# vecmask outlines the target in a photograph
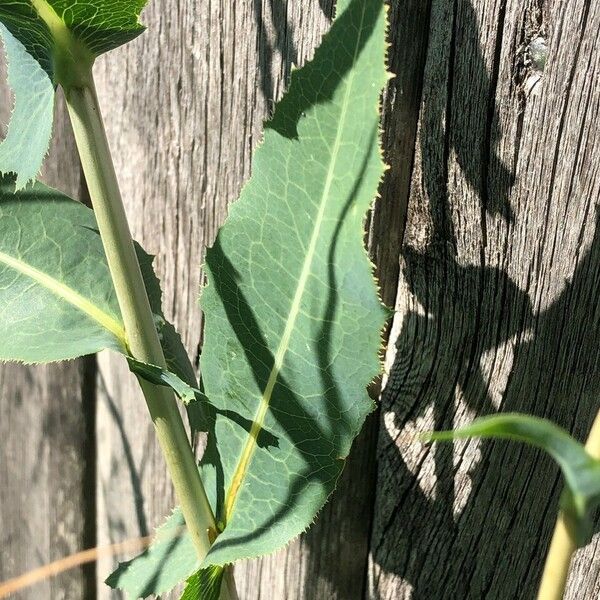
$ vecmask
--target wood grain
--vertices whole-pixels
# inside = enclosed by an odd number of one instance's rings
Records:
[[[0,459],[0,581],[95,544],[95,525],[94,506],[89,500],[94,488],[93,390],[89,393],[88,381],[95,364],[92,358],[63,364],[32,367],[5,364],[0,366],[0,437],[2,441]],[[83,193],[80,172],[72,138],[66,133],[64,105],[59,101],[56,111],[56,137],[45,165],[43,180],[79,198]],[[95,578],[94,569],[93,565],[82,569],[76,569],[19,594],[17,598],[28,599],[47,598],[69,600],[88,596]],[[13,102],[7,87],[3,85],[0,91],[0,122],[6,123]],[[5,81],[4,58],[0,55],[0,81]]]
[[[584,438],[597,408],[600,385],[598,337],[600,276],[599,212],[600,62],[595,49],[600,31],[600,9],[584,0],[544,1],[433,0],[419,124],[393,336],[395,340],[388,357],[390,373],[383,399],[383,422],[378,451],[379,467],[368,597],[386,599],[533,598],[554,519],[560,487],[556,466],[539,453],[515,444],[467,442],[426,447],[414,441],[415,430],[447,429],[496,410],[529,412],[551,418]],[[598,597],[598,541],[577,556],[567,599]],[[530,62],[530,43],[541,36],[548,44],[548,62],[543,73]]]

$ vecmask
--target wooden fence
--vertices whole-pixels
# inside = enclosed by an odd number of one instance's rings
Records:
[[[557,470],[550,460],[523,446],[486,442],[426,447],[413,441],[414,430],[453,427],[483,413],[520,410],[550,417],[583,438],[600,403],[600,231],[597,227],[600,204],[600,6],[589,0],[392,0],[390,66],[397,75],[384,94],[384,137],[389,170],[378,206],[369,221],[369,243],[378,267],[385,301],[395,308],[381,407],[360,436],[336,494],[310,532],[275,555],[240,565],[235,571],[241,598],[251,600],[533,598],[561,490]],[[198,301],[202,256],[249,173],[250,158],[273,100],[280,96],[292,66],[308,58],[329,23],[331,0],[153,0],[143,16],[149,30],[135,42],[98,61],[96,76],[109,136],[135,236],[156,255],[167,313],[176,323],[190,352],[197,354],[202,333]],[[0,580],[81,549],[149,534],[175,503],[144,403],[120,357],[101,355],[66,364],[32,367],[5,365],[0,370]],[[101,584],[113,561],[105,560],[43,583],[17,597],[86,600],[120,597]],[[86,193],[63,108],[59,105],[52,149],[44,180],[84,200]],[[600,594],[600,548],[597,540],[577,555],[567,599],[593,599]],[[0,116],[5,123],[10,110],[9,94],[1,91]]]

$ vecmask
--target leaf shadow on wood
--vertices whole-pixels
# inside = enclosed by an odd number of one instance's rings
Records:
[[[332,19],[334,12],[334,8],[336,0],[319,0],[319,6],[322,12],[327,18]]]
[[[127,471],[133,494],[134,510],[136,520],[137,530],[141,537],[149,535],[149,528],[144,506],[144,495],[142,490],[141,479],[142,474],[135,461],[133,454],[132,446],[121,415],[120,410],[110,392],[107,384],[101,371],[98,371],[98,384],[101,392],[100,396],[106,404],[106,407],[117,429],[121,440]],[[124,524],[108,523],[108,531],[112,533],[117,529],[116,533],[121,535],[127,532]],[[109,490],[102,490],[106,496]],[[110,505],[108,500],[106,500],[106,506]]]
[[[269,102],[275,101],[276,90],[273,75],[273,61],[275,53],[279,52],[282,56],[283,81],[287,81],[290,75],[292,66],[297,60],[297,54],[293,40],[293,29],[287,18],[287,3],[280,0],[253,0],[253,6],[255,21],[257,28],[257,42],[259,49],[259,65],[260,87],[264,99]],[[266,1],[274,29],[273,34],[275,38],[274,43],[270,42],[266,16],[264,13]]]
[[[400,433],[383,441],[379,451],[395,485],[392,509],[383,511],[375,536],[379,544],[373,549],[375,562],[385,571],[398,574],[413,587],[412,598],[533,598],[557,507],[560,488],[558,468],[544,454],[517,444],[483,441],[466,479],[455,482],[458,466],[464,458],[464,449],[451,444],[437,445],[418,453],[419,465],[405,463],[402,455],[389,449],[394,444],[405,456],[414,441],[403,440]],[[600,334],[600,311],[594,301],[600,291],[600,225],[597,221],[593,244],[579,263],[572,280],[550,307],[535,313],[526,295],[500,270],[452,265],[445,275],[466,290],[502,288],[502,302],[484,306],[480,323],[460,337],[448,333],[447,325],[416,313],[407,314],[397,346],[397,359],[383,402],[385,411],[392,411],[395,417],[394,430],[398,432],[410,421],[416,421],[430,406],[425,400],[438,397],[432,408],[435,430],[453,428],[455,384],[460,388],[466,406],[477,415],[497,412],[489,391],[489,382],[480,365],[484,353],[497,349],[499,339],[513,343],[514,361],[499,410],[523,412],[550,418],[583,439],[592,422],[600,383],[597,341]],[[428,279],[440,276],[440,263],[433,265],[430,258],[406,252],[405,257],[412,290],[436,316],[450,305],[425,287]],[[435,491],[422,489],[421,479],[435,478]],[[520,323],[504,329],[511,310],[518,315]],[[462,486],[467,486],[465,505],[455,492]],[[464,292],[473,307],[481,296]],[[424,462],[433,458],[433,472],[422,470]],[[530,330],[531,340],[520,334]],[[386,482],[381,489],[390,492]]]
[[[259,66],[260,88],[264,99],[270,102],[277,101],[275,83],[273,75],[274,57],[277,52],[282,55],[282,75],[281,79],[284,83],[288,81],[291,73],[292,65],[297,64],[298,54],[294,44],[294,29],[292,24],[288,19],[287,14],[288,0],[253,0],[253,7],[254,17],[257,29],[257,44],[259,48]],[[319,6],[325,17],[332,18],[334,0],[319,0]],[[266,21],[272,22],[273,28],[274,44],[269,39],[269,32]],[[265,3],[270,14],[269,18],[265,14]]]
[[[468,112],[452,115],[444,160],[431,156],[431,148],[423,147],[422,179],[428,197],[433,233],[427,248],[417,250],[406,240],[400,257],[407,289],[422,308],[405,314],[397,344],[397,354],[382,401],[383,419],[378,456],[380,466],[372,551],[375,567],[371,583],[371,597],[378,597],[379,575],[389,573],[399,577],[405,583],[394,588],[414,600],[480,598],[534,598],[556,513],[561,486],[558,468],[543,453],[516,443],[481,441],[474,457],[464,443],[419,445],[404,428],[412,422],[418,430],[424,416],[437,430],[454,428],[457,392],[463,403],[459,416],[517,411],[547,417],[584,439],[594,417],[600,386],[600,358],[597,342],[600,332],[600,310],[596,301],[600,291],[600,222],[597,211],[593,241],[578,260],[572,277],[548,307],[535,308],[528,294],[501,269],[482,264],[465,266],[455,258],[456,240],[452,224],[451,201],[446,190],[448,156],[452,152],[465,178],[482,201],[482,221],[489,215],[499,215],[508,223],[515,219],[507,201],[514,177],[502,163],[495,150],[498,138],[496,107],[490,106],[486,126],[473,129]],[[469,2],[461,1],[463,22],[458,42],[477,55],[471,60],[475,88],[489,89],[491,83],[483,59],[476,16]],[[428,103],[424,97],[421,140],[435,140],[440,124],[448,115]],[[494,389],[483,365],[491,362],[493,375],[508,370],[504,389]],[[510,355],[513,364],[502,364]]]
[[[150,530],[145,509],[145,503],[142,485],[145,467],[145,460],[138,465],[133,454],[133,447],[123,421],[120,409],[109,390],[101,371],[96,372],[98,386],[102,392],[100,396],[103,400],[117,430],[121,441],[124,458],[124,462],[131,487],[137,533],[141,538],[150,535]],[[105,527],[109,534],[111,543],[122,541],[124,535],[128,533],[127,525],[121,520],[114,520],[111,515],[107,514],[108,522]],[[162,568],[157,568],[143,585],[145,595],[149,594],[156,586],[162,572]],[[174,538],[166,552],[166,557],[173,553],[181,541],[181,537]],[[103,485],[99,491],[104,495],[104,505],[110,506],[111,501],[108,497],[112,492]],[[112,470],[116,467],[111,464]]]

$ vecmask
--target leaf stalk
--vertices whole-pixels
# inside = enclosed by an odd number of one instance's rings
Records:
[[[570,528],[566,517],[561,510],[558,516],[547,557],[538,593],[537,600],[562,600],[566,589],[572,558],[578,547],[575,534]],[[600,410],[593,424],[585,446],[587,452],[595,459],[600,459]]]
[[[166,363],[135,251],[102,119],[92,75],[87,86],[64,89],[76,142],[123,319],[130,353],[136,360],[166,368]],[[139,379],[165,460],[189,531],[200,560],[204,559],[211,545],[209,532],[216,530],[215,520],[200,477],[194,454],[172,391]],[[224,598],[232,597],[228,594]]]

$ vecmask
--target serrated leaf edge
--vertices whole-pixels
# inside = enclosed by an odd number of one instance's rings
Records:
[[[25,189],[29,184],[34,183],[36,179],[36,175],[24,177],[20,172],[6,171],[0,169],[0,175],[8,175],[13,174],[16,176],[15,181],[15,192]],[[0,22],[0,46],[4,47],[4,51],[6,71],[8,75],[11,69],[11,65],[6,46],[6,42],[2,33],[3,30],[5,35],[9,35],[13,38],[15,42],[22,45],[20,41]],[[47,141],[43,156],[40,163],[40,168],[44,162],[49,153],[50,145],[50,141],[52,137],[54,123],[50,123],[50,134]],[[7,130],[7,136],[10,129],[11,124],[16,108],[16,100],[15,98],[8,121]],[[27,51],[23,45],[23,52],[26,52],[36,64],[40,65]],[[6,83],[13,94],[14,91],[9,79]],[[0,143],[0,146],[7,142],[4,138]],[[40,66],[40,69],[47,74]],[[48,77],[49,82],[51,83],[50,77]]]
[[[167,525],[170,519],[174,517],[177,513],[181,514],[181,508],[178,506],[171,510],[171,513],[164,518],[161,524],[154,528],[154,536],[151,545],[142,553],[129,560],[119,561],[117,567],[104,581],[105,584],[112,589],[122,590],[130,600],[133,597],[124,588],[117,585],[110,585],[109,581],[113,575],[123,567],[134,561],[138,558],[151,550],[153,545],[158,541],[161,541],[160,536]],[[169,592],[181,583],[185,583],[186,580],[182,580],[171,587],[160,591],[161,594]],[[200,567],[199,561],[197,561],[187,578],[191,577]],[[181,533],[179,537],[183,537],[187,531],[185,524],[181,529]],[[178,536],[174,535],[170,538],[175,538]]]
[[[314,256],[327,201],[334,176],[334,168],[341,143],[342,125],[345,121],[351,93],[351,85],[348,84],[337,130],[335,142],[314,228],[309,246],[309,250],[305,259],[283,335],[274,357],[274,363],[272,368],[241,457],[239,461],[226,494],[224,506],[225,525],[231,516],[239,490],[244,480],[253,455],[257,447],[257,440],[270,404],[270,399],[281,369],[300,308],[304,289],[310,273],[310,269]],[[384,171],[386,166],[383,157],[383,151],[381,141],[381,127],[378,126],[376,139],[379,158]],[[383,6],[386,34],[389,28],[388,13],[387,6],[384,1]],[[360,44],[357,42],[353,59],[354,64],[357,59],[357,54]],[[363,249],[373,270],[373,264],[363,244]],[[377,295],[380,303],[384,307],[377,287]],[[263,145],[264,136],[255,152]],[[373,109],[379,114],[377,104]],[[374,404],[367,414],[376,408]],[[373,275],[373,283],[376,287],[376,280]],[[350,81],[355,77],[353,72]],[[308,61],[304,67],[313,61]],[[378,372],[373,378],[378,377]]]

